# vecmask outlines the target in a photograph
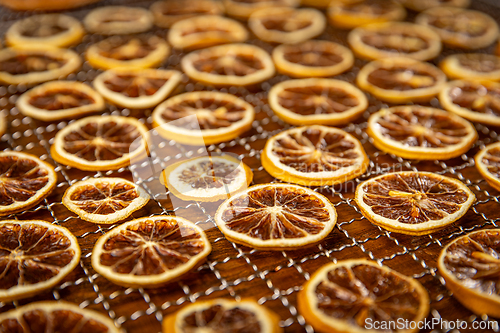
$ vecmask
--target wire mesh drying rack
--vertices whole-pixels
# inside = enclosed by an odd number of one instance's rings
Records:
[[[20,86],[0,86],[0,107],[9,127],[0,144],[1,149],[32,153],[55,166],[58,177],[58,184],[54,192],[37,207],[4,219],[41,219],[67,227],[77,236],[82,250],[82,258],[79,266],[58,286],[33,298],[0,304],[0,312],[38,300],[65,300],[106,313],[129,332],[159,332],[162,318],[188,303],[215,297],[225,297],[238,299],[251,297],[280,315],[285,332],[314,332],[296,310],[296,296],[302,285],[314,271],[324,264],[350,258],[366,258],[375,260],[420,281],[429,292],[431,300],[431,317],[454,321],[458,319],[470,322],[495,320],[487,317],[478,318],[458,303],[447,290],[436,268],[436,260],[442,247],[452,240],[474,230],[497,227],[500,222],[498,211],[500,195],[483,180],[475,168],[473,156],[483,145],[498,141],[499,132],[481,125],[475,125],[481,137],[470,152],[452,160],[421,162],[407,160],[381,152],[374,148],[364,130],[368,116],[385,105],[369,96],[370,105],[360,121],[343,128],[361,140],[371,160],[369,170],[356,180],[357,183],[379,174],[394,170],[412,170],[431,171],[457,178],[466,184],[477,196],[477,201],[465,216],[455,224],[439,232],[427,236],[413,237],[391,233],[369,223],[360,213],[353,201],[354,186],[326,186],[314,189],[329,197],[336,207],[339,217],[336,229],[320,244],[310,249],[277,252],[257,251],[229,242],[216,227],[213,220],[214,206],[198,202],[186,202],[180,207],[157,193],[158,177],[139,179],[139,183],[152,195],[152,200],[143,208],[133,214],[131,218],[177,213],[181,209],[183,215],[206,229],[213,248],[207,262],[181,279],[162,288],[149,290],[118,287],[95,272],[89,263],[93,245],[99,236],[117,225],[101,226],[82,221],[61,204],[62,195],[69,186],[77,181],[91,177],[113,176],[133,179],[131,167],[105,172],[85,172],[56,163],[50,155],[49,148],[57,131],[66,126],[67,122],[44,123],[21,115],[15,106],[15,101],[28,87]],[[263,169],[260,163],[260,154],[267,138],[289,126],[274,116],[266,101],[267,92],[272,85],[287,79],[285,75],[277,75],[254,89],[230,88],[220,90],[240,96],[256,107],[256,117],[251,130],[243,136],[228,142],[207,147],[208,152],[237,154],[254,171],[254,183],[278,182]],[[67,13],[81,19],[96,6],[122,4],[149,7],[151,1],[108,0]],[[106,114],[136,117],[151,128],[151,110],[130,110],[108,105]],[[0,9],[0,31],[4,32],[16,20],[31,15]],[[90,83],[99,72],[85,62],[80,71],[70,75],[69,79]],[[472,8],[487,12],[498,20],[500,16],[499,3],[473,0]],[[336,41],[346,45],[346,32],[329,28],[318,38]],[[185,75],[177,92],[214,89],[189,80]],[[194,153],[172,142],[167,142],[173,152],[168,159],[177,159],[190,156]],[[104,38],[97,35],[88,35],[74,48],[81,56],[89,45]],[[173,51],[161,68],[180,69],[179,63],[182,53]],[[354,68],[336,78],[352,82],[364,62],[357,59]],[[250,42],[271,52],[272,46],[252,37]],[[165,38],[166,29],[155,28],[151,33]],[[445,48],[436,63],[445,56],[456,51]],[[439,103],[435,98],[429,104],[438,107]],[[481,50],[491,53],[492,49]]]

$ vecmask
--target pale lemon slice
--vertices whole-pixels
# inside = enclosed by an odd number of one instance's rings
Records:
[[[175,0],[164,0],[155,2],[149,7],[154,17],[155,23],[158,27],[165,28],[169,28],[176,22],[199,15],[220,15],[224,12],[224,7],[220,1],[216,0],[185,0],[181,1]]]
[[[300,0],[222,0],[227,14],[241,19],[247,19],[255,12],[262,9],[269,9],[275,7],[294,7],[299,6]]]
[[[476,167],[485,180],[494,188],[500,192],[500,143],[498,142],[488,145],[479,152],[475,157],[475,161]]]
[[[127,34],[139,33],[144,32],[152,28],[153,24],[153,16],[151,12],[146,9],[138,7],[114,6],[104,6],[93,10],[88,14],[85,17],[83,22],[87,30],[92,33],[96,33],[104,35]]]
[[[485,80],[500,81],[500,57],[493,55],[481,53],[465,53],[461,54],[456,54],[448,56],[440,63],[440,67],[450,79],[454,79]]]
[[[406,16],[406,11],[400,3],[394,0],[375,0],[353,1],[345,1],[335,0],[330,2],[328,13],[330,21],[334,26],[345,29],[350,29],[368,24],[381,22],[396,21],[404,20]]]

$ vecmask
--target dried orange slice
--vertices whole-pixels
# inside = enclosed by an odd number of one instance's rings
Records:
[[[104,69],[108,69],[120,67],[135,68],[142,68],[155,67],[161,64],[169,55],[170,49],[166,42],[162,39],[153,35],[148,36],[113,36],[92,45],[86,50],[86,58],[93,67]]]
[[[272,58],[278,71],[293,77],[326,77],[338,75],[346,71],[352,67],[354,63],[354,57],[351,51],[347,48],[339,44],[328,41],[316,40],[311,40],[296,44],[282,44],[273,49]]]
[[[463,54],[456,54],[448,56],[440,63],[440,67],[447,76],[452,79],[488,80],[496,81],[500,81],[500,57],[494,55],[479,53],[465,53]]]
[[[223,0],[225,8],[227,14],[241,19],[246,19],[250,17],[253,13],[261,9],[269,9],[275,7],[294,7],[299,6],[300,0]]]
[[[64,77],[78,69],[81,65],[81,59],[76,53],[70,50],[62,49],[41,45],[36,45],[29,47],[23,47],[17,46],[13,48],[7,48],[0,51],[0,82],[8,84],[25,84],[29,85],[58,79]]]
[[[273,86],[268,95],[269,104],[273,110],[280,118],[289,123],[295,125],[312,125],[316,124],[333,125],[339,125],[346,124],[359,117],[368,105],[368,101],[363,92],[351,84],[341,80],[313,78],[309,79],[287,80]]]
[[[177,0],[167,0],[165,1],[159,1],[155,2],[150,6],[150,10],[153,14],[156,26],[163,28],[169,28],[176,22],[199,15],[219,15],[223,13],[223,6],[221,2],[209,0],[185,0],[181,2]]]
[[[211,202],[226,199],[233,194],[246,188],[252,182],[253,176],[251,169],[239,160],[230,156],[206,156],[179,162],[168,167],[163,171],[162,175],[164,183],[175,196],[184,200],[193,200],[205,202]]]
[[[286,43],[290,44],[303,42],[317,36],[323,32],[326,26],[326,20],[324,16],[319,10],[308,8],[295,9],[291,8],[275,7],[277,8],[268,8],[259,10],[253,13],[249,18],[248,25],[252,32],[260,39],[264,41],[276,43]]]
[[[406,7],[413,10],[421,12],[422,11],[436,7],[446,6],[453,7],[458,7],[465,8],[470,5],[470,0],[397,0],[401,3]]]
[[[485,180],[494,188],[500,191],[500,143],[498,142],[489,145],[482,149],[475,157],[475,163],[478,170]]]
[[[180,217],[168,216],[157,216],[133,220],[125,223],[113,229],[98,239],[92,252],[92,266],[102,276],[119,285],[129,287],[158,287],[178,278],[202,263],[211,251],[211,245],[203,230],[193,223]]]
[[[272,137],[267,141],[261,157],[262,164],[266,171],[274,177],[287,182],[310,186],[330,185],[343,183],[364,173],[368,167],[369,161],[360,142],[355,137],[340,129],[316,125],[286,130]]]
[[[410,106],[399,106],[381,110],[371,115],[368,121],[367,133],[371,136],[376,147],[386,152],[409,159],[430,160],[444,160],[459,156],[467,152],[475,142],[478,136],[472,124],[458,116],[442,110],[423,106],[414,105]]]
[[[26,45],[39,44],[48,45],[56,47],[65,47],[79,43],[82,39],[85,33],[81,23],[76,19],[68,15],[60,14],[44,14],[40,15],[34,15],[16,22],[6,31],[5,38],[7,45]]]
[[[103,6],[95,9],[85,16],[83,21],[86,28],[89,32],[105,35],[126,34],[140,33],[151,29],[153,25],[153,16],[151,12],[146,9],[138,7],[114,6]]]
[[[45,121],[53,121],[68,118],[78,117],[89,113],[93,113],[104,110],[105,106],[104,100],[99,94],[86,84],[75,81],[54,81],[45,83],[34,88],[21,95],[16,103],[17,108],[25,115],[37,119]]]
[[[58,132],[51,147],[52,156],[57,162],[83,170],[96,171],[105,171],[118,169],[127,166],[146,155],[146,143],[148,135],[148,129],[135,118],[116,116],[92,116],[75,121]]]
[[[440,36],[443,42],[449,46],[458,47],[466,49],[477,49],[486,47],[495,42],[499,35],[499,29],[495,20],[487,14],[477,11],[453,7],[440,7],[427,10],[418,15],[415,22],[433,28]]]
[[[76,237],[66,228],[43,221],[29,220],[22,221],[14,220],[0,221],[0,241],[2,248],[0,255],[0,268],[2,272],[2,278],[0,284],[0,300],[5,302],[33,296],[53,287],[66,277],[80,262],[80,249]]]
[[[287,184],[260,184],[249,188],[233,196],[222,204],[218,209],[214,217],[215,221],[228,240],[256,249],[269,250],[291,250],[310,246],[318,243],[326,237],[333,229],[337,220],[337,214],[334,206],[326,197],[310,189],[295,185]]]
[[[0,216],[16,213],[27,209],[37,204],[52,192],[56,185],[57,181],[57,176],[52,166],[33,155],[20,152],[6,151],[0,153]]]
[[[229,94],[211,91],[200,91],[181,94],[170,98],[155,109],[152,115],[153,125],[160,135],[166,138],[183,144],[194,145],[208,145],[231,140],[250,129],[255,115],[254,107],[238,97]]]
[[[123,107],[132,108],[149,108],[155,106],[167,98],[177,86],[181,80],[182,75],[179,71],[171,70],[147,69],[121,68],[116,68],[103,72],[94,79],[93,84],[96,90],[105,98],[115,104]]]
[[[198,301],[184,307],[180,310],[164,319],[162,325],[164,333],[204,332],[208,333],[225,332],[244,332],[267,333],[282,333],[283,329],[279,325],[280,318],[265,307],[252,300],[235,301],[220,298],[206,301]]]
[[[248,32],[242,24],[234,20],[215,15],[205,15],[201,16],[197,16],[179,21],[173,24],[168,33],[168,41],[174,48],[181,49],[187,49],[192,50],[217,45],[230,43],[243,42],[248,38]]]
[[[62,203],[71,211],[75,213],[83,220],[95,223],[106,224],[110,224],[124,219],[128,217],[134,212],[146,205],[149,200],[148,194],[139,186],[123,178],[111,178],[103,177],[101,178],[92,178],[74,183],[65,192],[62,199]]]
[[[401,103],[423,101],[428,101],[436,95],[444,88],[446,81],[446,75],[436,67],[428,63],[415,60],[410,58],[398,57],[375,60],[369,63],[362,68],[358,74],[357,79],[357,85],[362,89],[370,93],[381,100],[393,103]]]
[[[404,22],[388,22],[384,23],[376,23],[362,26],[355,29],[348,35],[348,41],[355,53],[359,56],[370,60],[398,56],[406,57],[418,60],[428,60],[434,58],[440,54],[442,46],[440,36],[430,28],[415,24]]]
[[[297,297],[299,312],[316,331],[324,333],[337,332],[345,332],[358,333],[376,331],[368,325],[381,322],[388,323],[409,322],[413,325],[397,332],[413,333],[419,331],[418,327],[422,327],[423,322],[429,311],[429,297],[423,286],[416,280],[401,274],[387,267],[368,260],[360,259],[345,260],[325,265],[318,269],[305,284]]]
[[[488,229],[486,230],[480,230],[455,239],[442,250],[437,263],[439,272],[444,278],[446,282],[446,287],[453,292],[453,296],[466,308],[479,315],[487,314],[496,317],[500,317],[500,296],[498,295],[497,286],[499,281],[498,272],[500,269],[499,257],[500,250],[499,246],[500,242],[500,229]]]
[[[184,57],[181,62],[183,71],[192,79],[205,83],[219,85],[233,85],[242,86],[254,84],[261,82],[270,78],[275,74],[274,66],[271,58],[267,52],[257,46],[246,44],[235,43],[226,45],[215,46],[201,50],[192,52]]]
[[[63,301],[44,301],[42,302],[35,302],[6,312],[0,315],[0,327],[4,333],[12,333],[27,332],[27,327],[32,332],[45,332],[45,329],[50,329],[51,332],[70,332],[81,333],[85,332],[102,333],[124,333],[124,331],[116,327],[113,321],[108,317],[94,311],[83,309],[76,305]]]
[[[328,14],[330,21],[334,26],[345,29],[350,29],[372,23],[404,20],[406,16],[406,11],[403,6],[394,0],[374,0],[352,1],[340,1],[336,0],[331,2],[328,10]]]
[[[475,195],[461,182],[455,179],[429,172],[404,171],[382,175],[370,179],[358,185],[355,194],[355,199],[363,215],[372,223],[393,232],[418,236],[429,234],[444,228],[461,218],[475,201]]]

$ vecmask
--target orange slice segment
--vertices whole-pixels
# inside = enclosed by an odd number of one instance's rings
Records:
[[[152,28],[153,24],[153,16],[151,12],[143,8],[137,7],[115,6],[104,6],[93,10],[84,18],[84,24],[87,30],[92,33],[96,33],[104,35],[127,34],[139,33],[144,32]]]
[[[98,239],[92,252],[92,266],[100,274],[109,280],[119,285],[127,287],[158,287],[178,278],[202,263],[211,251],[211,246],[203,230],[191,222],[180,217],[168,216],[157,216],[153,217],[137,219],[123,224],[113,229]]]
[[[165,1],[159,1],[155,2],[150,6],[150,10],[153,14],[156,26],[163,28],[170,28],[175,23],[181,20],[187,19],[199,15],[219,15],[223,13],[223,6],[221,2],[209,0],[185,0],[181,2],[174,0],[167,0]]]
[[[467,152],[475,142],[478,136],[472,124],[462,118],[442,110],[414,105],[412,106],[400,106],[381,110],[375,113],[369,118],[367,132],[371,136],[376,147],[384,151],[404,158],[424,160],[444,160],[456,157]]]
[[[45,83],[36,87],[21,95],[16,102],[17,108],[25,115],[37,119],[45,121],[52,121],[77,117],[91,113],[102,111],[105,107],[104,99],[99,94],[86,84],[75,81],[54,81]]]
[[[343,183],[364,173],[368,167],[369,161],[360,142],[355,137],[340,129],[316,125],[286,130],[268,139],[261,157],[263,167],[274,177],[287,182],[310,186],[330,185]]]
[[[275,7],[294,7],[299,6],[300,0],[223,0],[224,7],[228,15],[236,17],[240,19],[247,19],[255,12],[262,9],[269,9]]]
[[[270,90],[268,98],[270,106],[273,110],[280,118],[289,123],[295,125],[310,125],[314,124],[335,125],[339,125],[346,124],[359,117],[368,105],[368,101],[363,92],[351,84],[340,80],[311,78],[313,79],[304,79],[284,81],[276,85]]]
[[[440,67],[446,74],[449,78],[454,79],[489,80],[500,81],[500,58],[494,55],[479,53],[465,53],[463,54],[457,54],[448,56],[440,63]]]
[[[115,116],[94,116],[81,119],[70,124],[58,132],[51,147],[51,154],[57,162],[83,170],[96,171],[102,171],[115,170],[127,166],[145,156],[148,133],[147,127],[134,118]]]
[[[231,140],[250,129],[254,118],[254,108],[248,103],[236,96],[224,93],[208,91],[186,93],[172,97],[157,107],[152,114],[153,125],[160,135],[168,139],[189,145],[208,145]]]
[[[1,246],[0,257],[0,268],[2,272],[0,284],[0,300],[4,302],[33,296],[53,287],[66,277],[78,264],[80,260],[80,249],[76,237],[67,229],[47,222],[31,220],[27,221],[8,220],[0,222],[0,242]]]
[[[130,108],[136,108],[140,109],[154,107],[168,97],[181,81],[182,74],[178,71],[172,70],[146,69],[116,68],[103,72],[94,79],[93,84],[96,90],[104,97],[108,100],[120,106]]]
[[[333,230],[337,220],[337,214],[334,206],[326,197],[310,189],[295,185],[287,184],[261,184],[249,188],[225,201],[218,209],[214,217],[215,221],[228,240],[256,249],[281,251],[282,250],[291,250],[311,246],[320,242]]]
[[[110,224],[124,219],[147,204],[149,200],[149,196],[143,189],[132,182],[122,178],[91,178],[77,182],[70,186],[63,195],[62,202],[68,209],[75,213],[83,220],[95,223],[106,224]]]
[[[415,328],[398,331],[408,333],[418,332],[418,326],[422,327],[423,321],[429,311],[429,297],[423,286],[413,278],[405,276],[385,266],[380,265],[375,262],[362,259],[353,259],[325,265],[314,273],[298,294],[298,308],[300,313],[315,330],[322,333],[339,332],[359,333],[373,331],[367,323],[384,322],[403,322],[407,320],[415,325]]]
[[[422,11],[436,7],[446,6],[453,7],[458,7],[465,8],[470,5],[470,0],[397,0],[401,3],[406,7],[413,10],[421,12]]]
[[[475,200],[475,195],[461,182],[455,179],[428,172],[405,171],[403,172],[391,173],[375,177],[360,184],[356,189],[355,200],[364,216],[372,223],[393,232],[418,236],[433,233],[455,222],[465,214]]]
[[[328,14],[330,21],[334,26],[345,29],[350,29],[372,23],[404,20],[406,16],[406,11],[402,5],[396,1],[392,0],[365,0],[363,1],[331,1],[328,11]]]
[[[485,180],[494,188],[500,191],[500,143],[496,142],[487,146],[478,153],[475,157],[475,161],[476,167]]]

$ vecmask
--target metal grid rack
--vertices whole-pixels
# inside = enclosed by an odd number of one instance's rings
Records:
[[[117,225],[101,226],[81,221],[60,203],[62,195],[69,185],[90,177],[114,176],[132,179],[134,169],[129,167],[107,172],[85,172],[56,163],[50,155],[49,148],[57,131],[66,126],[67,122],[44,123],[21,115],[15,106],[15,101],[28,87],[21,86],[0,86],[0,108],[10,127],[0,143],[0,149],[32,153],[55,166],[59,182],[53,193],[38,206],[25,212],[6,217],[10,219],[42,219],[67,227],[77,236],[82,250],[82,259],[79,266],[59,286],[34,298],[7,303],[0,302],[0,312],[37,300],[65,300],[106,313],[129,332],[159,332],[162,318],[190,302],[213,297],[254,298],[280,315],[285,332],[314,332],[296,310],[296,296],[302,285],[314,271],[324,264],[350,258],[369,258],[418,279],[429,292],[431,299],[431,317],[449,320],[485,321],[494,319],[486,317],[479,318],[461,306],[444,287],[445,282],[437,273],[436,260],[443,245],[468,232],[484,228],[498,227],[500,216],[494,211],[500,203],[498,193],[483,180],[475,169],[473,156],[483,145],[498,141],[499,133],[482,125],[475,125],[481,137],[469,153],[448,161],[418,162],[404,159],[375,150],[364,130],[368,116],[384,105],[369,96],[370,106],[359,122],[343,128],[361,140],[371,161],[368,171],[356,180],[357,183],[379,174],[393,170],[426,170],[448,175],[462,181],[477,195],[477,201],[466,215],[458,222],[442,231],[427,236],[413,237],[392,233],[371,224],[362,216],[353,201],[354,187],[326,186],[313,189],[326,195],[336,206],[339,217],[335,230],[320,244],[310,249],[276,252],[257,251],[229,242],[216,227],[213,220],[214,206],[199,202],[185,202],[183,206],[174,208],[171,201],[152,188],[158,184],[158,176],[138,181],[152,196],[152,200],[143,208],[133,214],[131,218],[175,213],[182,209],[183,215],[205,228],[213,247],[206,263],[177,282],[158,289],[149,290],[118,287],[97,274],[90,265],[90,257],[93,245],[98,237]],[[268,137],[289,126],[274,116],[266,101],[267,92],[272,85],[289,78],[283,75],[278,75],[254,89],[230,88],[221,90],[240,96],[256,108],[256,118],[250,131],[246,135],[228,142],[206,147],[209,152],[235,153],[254,171],[254,183],[278,182],[267,173],[260,164],[260,153]],[[105,114],[133,116],[150,127],[152,110],[128,110],[109,105]],[[110,0],[67,13],[81,19],[92,9],[102,5],[121,4],[149,7],[150,1]],[[16,20],[31,14],[11,12],[3,8],[0,12],[0,31],[5,31]],[[69,79],[90,83],[99,72],[85,62],[80,72],[70,75]],[[185,75],[177,92],[214,89],[189,80]],[[345,45],[346,32],[330,28],[319,38],[336,41]],[[500,17],[500,8],[484,1],[473,1],[472,7]],[[172,149],[171,160],[189,156],[194,153],[173,142],[166,142]],[[88,35],[74,49],[82,55],[89,45],[104,38],[97,35]],[[357,59],[354,68],[336,78],[353,82],[359,69],[365,62]],[[174,51],[161,67],[180,69],[179,63],[182,53]],[[270,51],[273,47],[252,37],[250,42]],[[152,33],[164,37],[166,30],[155,28]],[[446,49],[437,61],[455,51]],[[439,102],[435,99],[429,103],[433,106],[439,106]],[[154,158],[153,163],[166,162]]]

